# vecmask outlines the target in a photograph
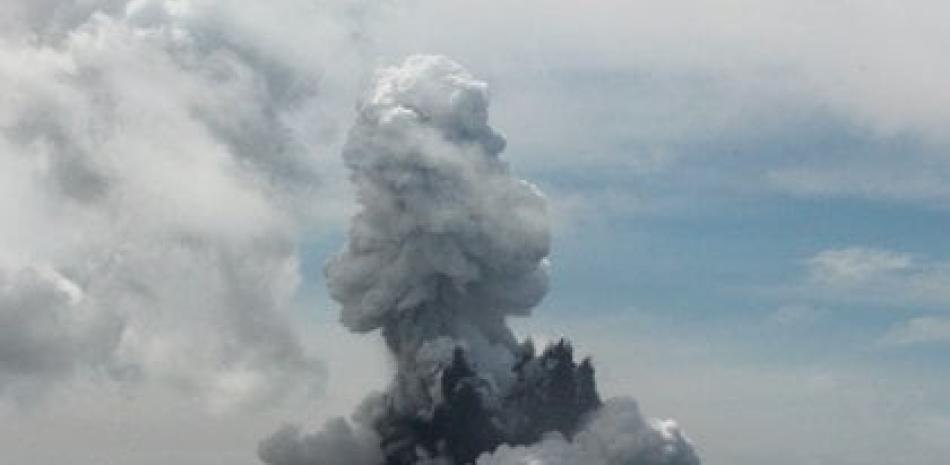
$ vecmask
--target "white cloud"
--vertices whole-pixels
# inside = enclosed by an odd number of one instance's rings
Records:
[[[944,309],[950,301],[950,263],[897,251],[856,246],[824,250],[805,261],[807,268],[807,281],[801,291],[815,298],[826,298],[910,307],[924,306]]]
[[[800,164],[800,166],[770,169],[766,176],[771,188],[795,196],[825,198],[841,197],[907,203],[942,209],[950,208],[950,161],[934,152],[933,148],[913,147],[893,148],[884,153],[861,153],[863,148],[854,148],[854,154],[825,154],[824,160]]]
[[[860,247],[850,247],[842,249],[831,249],[820,252],[813,257],[807,260],[811,279],[820,284],[830,286],[843,286],[863,284],[876,279],[910,269],[914,264],[913,259],[910,255],[886,250]]]
[[[0,229],[0,317],[4,321],[0,375],[0,397],[37,398],[82,376],[133,385],[162,384],[180,389],[215,410],[274,404],[296,393],[311,395],[323,386],[323,366],[299,342],[291,303],[299,283],[297,243],[301,231],[331,232],[347,209],[336,200],[338,185],[321,177],[333,177],[340,127],[326,115],[347,111],[333,92],[348,89],[356,56],[339,55],[351,45],[350,22],[333,1],[316,11],[308,2],[289,1],[264,9],[256,2],[140,1],[16,2],[2,20],[12,25],[0,35],[0,212],[7,220]],[[295,26],[291,33],[281,34],[290,20]],[[346,80],[334,74],[345,68]]]
[[[879,342],[882,345],[887,347],[920,345],[927,344],[950,344],[950,318],[939,316],[924,316],[911,319],[896,325],[883,335]]]

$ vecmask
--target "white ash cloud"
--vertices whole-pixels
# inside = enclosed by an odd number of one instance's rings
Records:
[[[422,392],[416,392],[418,379],[437,374],[438,367],[450,360],[457,341],[464,341],[479,364],[493,370],[492,384],[510,384],[505,368],[513,362],[514,337],[502,321],[506,314],[525,314],[546,294],[549,238],[545,200],[534,187],[511,176],[505,163],[498,157],[506,140],[487,123],[488,87],[457,64],[441,56],[413,56],[400,67],[383,68],[358,107],[358,115],[342,153],[363,210],[352,219],[347,248],[326,267],[330,294],[342,304],[342,322],[353,331],[365,331],[385,327],[384,333],[403,370],[419,372],[405,377],[400,390],[407,408],[429,408],[426,397],[438,380],[430,376]]]
[[[590,361],[575,364],[571,347],[565,340],[536,355],[532,343],[519,343],[504,320],[509,316],[527,316],[546,294],[550,238],[546,200],[534,186],[513,176],[500,156],[506,141],[488,122],[488,88],[458,64],[442,56],[410,56],[401,66],[382,68],[356,109],[358,114],[342,152],[362,210],[353,218],[346,247],[326,268],[331,295],[342,304],[341,321],[355,333],[380,329],[396,364],[395,379],[386,393],[370,395],[351,424],[338,419],[311,436],[286,428],[261,443],[258,454],[269,465],[334,464],[337,457],[347,456],[359,463],[450,465],[454,463],[509,464],[699,465],[694,449],[673,421],[645,420],[632,400],[612,400],[603,405],[596,392]]]
[[[363,211],[352,220],[348,248],[326,268],[332,296],[343,304],[343,322],[353,330],[364,331],[379,328],[386,319],[399,318],[398,313],[443,297],[441,286],[452,286],[481,301],[471,303],[474,311],[513,314],[526,312],[545,295],[547,281],[544,258],[549,250],[548,218],[544,200],[533,186],[510,176],[498,153],[505,147],[505,139],[487,124],[487,87],[454,63],[439,57],[415,56],[400,67],[383,69],[359,109],[359,115],[344,151],[344,160],[352,175]]]
[[[550,435],[535,445],[510,447],[505,444],[492,453],[481,456],[476,465],[632,465],[700,464],[688,439],[673,420],[644,419],[636,402],[627,398],[611,399],[597,412],[586,426],[570,441],[558,434]]]

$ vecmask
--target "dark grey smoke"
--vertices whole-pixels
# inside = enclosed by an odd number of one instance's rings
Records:
[[[342,304],[342,322],[354,332],[380,330],[396,362],[395,378],[386,393],[367,399],[351,426],[334,419],[324,431],[307,436],[293,430],[283,430],[261,444],[260,457],[270,465],[337,464],[342,456],[355,465],[466,464],[698,465],[693,449],[674,423],[643,419],[633,401],[600,401],[590,360],[575,362],[570,344],[562,340],[537,354],[531,342],[518,343],[505,321],[508,316],[526,316],[547,292],[547,258],[550,241],[546,200],[533,185],[513,177],[500,155],[506,140],[488,124],[488,87],[454,62],[439,56],[412,56],[402,66],[382,69],[359,105],[358,116],[342,153],[363,210],[353,218],[347,246],[325,269],[332,297]]]

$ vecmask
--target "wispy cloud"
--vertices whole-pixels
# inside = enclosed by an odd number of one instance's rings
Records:
[[[797,197],[808,198],[845,198],[902,203],[933,209],[950,209],[950,163],[944,155],[945,149],[926,145],[912,139],[908,141],[882,139],[866,136],[839,147],[823,147],[819,144],[811,148],[818,153],[808,154],[794,166],[776,166],[768,168],[766,175],[767,182],[772,189]]]
[[[880,348],[891,348],[930,345],[950,344],[950,319],[943,312],[950,310],[950,263],[909,253],[870,247],[852,246],[821,251],[805,261],[807,272],[803,292],[818,300],[827,300],[876,305],[898,310],[902,313],[928,311],[932,314],[897,321],[872,344]],[[797,316],[797,307],[788,307],[791,317]],[[780,310],[772,318],[782,318],[785,312]]]
[[[810,279],[817,284],[832,287],[843,287],[866,284],[871,281],[894,276],[911,269],[914,264],[913,258],[908,254],[879,249],[859,247],[850,247],[842,249],[831,249],[820,252],[808,260]]]
[[[853,246],[844,248],[824,250],[806,260],[807,281],[806,286],[820,296],[853,301],[871,300],[886,304],[903,306],[950,307],[950,263],[918,256],[909,253],[869,247]]]
[[[880,338],[879,343],[885,347],[894,347],[939,344],[950,344],[950,318],[942,316],[924,316],[911,319],[894,326]]]
[[[783,305],[773,312],[769,314],[765,321],[768,325],[776,327],[806,327],[817,322],[825,313],[817,309],[812,306],[804,304],[790,304],[788,305]]]

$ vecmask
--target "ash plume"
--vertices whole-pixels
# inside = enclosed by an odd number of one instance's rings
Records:
[[[380,331],[396,363],[394,378],[385,393],[370,395],[349,423],[337,418],[322,431],[308,435],[286,428],[260,444],[259,455],[269,465],[337,464],[368,465],[454,464],[699,465],[692,446],[673,421],[646,420],[631,399],[600,400],[590,360],[575,361],[571,344],[564,339],[537,352],[531,341],[519,342],[506,324],[508,316],[527,316],[547,293],[550,238],[546,200],[535,186],[514,177],[500,156],[506,139],[488,124],[488,86],[446,57],[413,55],[400,66],[382,69],[358,106],[358,116],[342,152],[362,209],[352,220],[346,248],[325,267],[330,295],[342,305],[341,322],[354,332]]]

